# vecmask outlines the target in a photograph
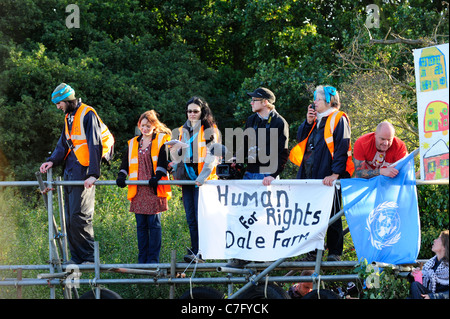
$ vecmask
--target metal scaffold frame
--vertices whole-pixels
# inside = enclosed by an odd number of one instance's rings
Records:
[[[100,286],[110,284],[165,284],[170,285],[169,298],[174,298],[174,285],[212,284],[223,284],[228,285],[228,299],[238,299],[246,290],[259,284],[294,282],[313,282],[314,290],[318,288],[321,282],[330,281],[358,281],[358,274],[329,275],[319,275],[322,269],[352,269],[357,265],[357,261],[322,261],[323,251],[319,250],[315,261],[287,261],[284,257],[273,262],[256,263],[252,262],[242,269],[228,268],[225,263],[176,263],[176,252],[172,251],[171,262],[155,264],[101,264],[99,256],[99,243],[95,241],[94,250],[94,264],[66,265],[62,263],[68,259],[66,236],[62,186],[68,185],[75,186],[82,186],[85,181],[62,181],[60,177],[53,181],[51,168],[47,174],[47,181],[44,182],[40,173],[36,173],[37,181],[0,181],[0,187],[39,187],[48,213],[49,264],[43,265],[0,265],[0,271],[8,270],[17,271],[17,278],[1,278],[0,286],[14,286],[19,290],[24,286],[49,286],[51,299],[56,298],[55,288],[61,286],[65,288],[75,284],[84,285],[89,285],[95,289],[95,298],[100,299]],[[101,279],[101,272],[143,275],[148,278]],[[55,189],[57,193],[61,226],[59,231],[54,215],[53,206],[54,194]],[[194,278],[195,271],[214,272],[224,273],[224,277],[202,278]],[[417,180],[416,185],[449,185],[449,180],[429,181]],[[290,275],[291,271],[303,269],[314,269],[314,274],[310,276],[298,276]],[[23,278],[23,270],[41,270],[47,273],[38,274],[37,278]],[[159,181],[159,184],[174,185],[194,185],[194,181]],[[76,279],[81,271],[94,272],[94,279]],[[115,186],[117,182],[110,180],[97,180],[95,186]],[[274,269],[290,271],[284,276],[268,276]],[[329,226],[344,215],[344,209],[329,219]],[[127,185],[148,185],[148,181],[126,181]],[[183,278],[176,275],[187,271],[194,271],[191,278]],[[73,297],[70,289],[63,289],[64,298],[70,299]],[[239,290],[233,293],[233,284],[244,284]]]

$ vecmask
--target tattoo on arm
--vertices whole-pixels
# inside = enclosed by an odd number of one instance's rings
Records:
[[[354,159],[355,171],[355,177],[358,178],[363,178],[367,179],[376,176],[380,175],[380,170],[378,169],[370,169],[372,168],[366,169],[368,165],[365,165],[365,161],[362,161]]]

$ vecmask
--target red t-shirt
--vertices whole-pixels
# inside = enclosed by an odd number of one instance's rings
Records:
[[[375,169],[385,167],[387,167],[401,159],[407,155],[407,149],[405,143],[395,136],[391,146],[386,152],[381,152],[377,151],[375,144],[375,133],[373,132],[364,135],[357,139],[354,145],[353,150],[353,155],[356,160],[363,161],[369,166],[362,169]]]

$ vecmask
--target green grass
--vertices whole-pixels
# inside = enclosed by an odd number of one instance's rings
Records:
[[[41,195],[35,188],[0,188],[0,265],[17,265],[26,264],[39,265],[48,263],[48,230],[47,213]],[[136,223],[134,214],[129,212],[129,202],[126,198],[127,190],[112,186],[98,186],[96,190],[96,208],[94,218],[95,240],[99,242],[100,260],[102,264],[136,263],[138,254],[136,232]],[[162,213],[162,247],[160,257],[160,263],[171,263],[171,252],[175,249],[177,262],[182,262],[187,247],[190,247],[190,237],[181,198],[181,188],[177,186],[172,186],[173,197],[169,202],[169,210]],[[165,299],[169,297],[169,285],[137,285],[119,284],[106,287],[120,294],[123,298],[136,299],[152,299],[161,298]],[[22,288],[22,298],[49,298],[49,289],[45,286],[28,286]],[[357,260],[350,233],[344,237],[344,249],[343,260]],[[17,291],[15,287],[8,287],[0,286],[0,298],[17,298]],[[137,275],[102,273],[100,278],[143,278]],[[195,277],[207,277],[224,276],[216,272],[196,272]],[[17,273],[12,271],[0,271],[0,278],[17,278]],[[23,271],[23,278],[35,278],[41,271]],[[178,285],[176,289],[175,297],[179,297],[182,293],[188,289],[189,285]],[[446,216],[446,220],[442,224],[448,224],[448,202],[438,207]],[[94,273],[84,272],[81,279],[94,279]],[[55,198],[53,206],[55,215],[59,214],[55,191]],[[83,284],[79,290],[80,295],[91,288]],[[228,289],[226,285],[212,286],[224,292]],[[111,180],[115,177],[106,171],[104,179]],[[56,289],[56,298],[64,298],[60,289]],[[432,243],[422,246],[422,251],[429,251]],[[431,208],[424,217],[431,216],[435,208]],[[271,274],[276,275],[283,275],[287,272],[279,271]],[[434,197],[438,192],[423,193]],[[328,271],[327,274],[342,273],[337,271],[333,272]],[[345,229],[347,223],[343,217],[343,224]],[[448,187],[445,194],[448,199]],[[284,288],[288,288],[290,284],[285,284]],[[422,224],[423,232],[427,231]],[[437,234],[432,233],[430,239]],[[328,255],[325,250],[324,259]],[[404,295],[403,291],[396,295]],[[59,225],[59,219],[56,215],[57,222]],[[187,277],[193,274],[188,272]],[[437,204],[434,199],[432,203]],[[240,286],[236,285],[235,290]]]
[[[40,194],[33,191],[31,197],[29,188],[21,191],[12,188],[0,192],[0,223],[1,227],[0,236],[0,264],[6,265],[37,264],[48,264],[48,239],[47,212]],[[126,198],[127,190],[109,186],[98,186],[96,190],[96,207],[94,217],[94,226],[95,240],[99,242],[100,262],[104,264],[113,264],[136,263],[138,254],[135,215],[129,211],[129,202]],[[162,227],[162,247],[160,257],[160,263],[170,263],[172,250],[176,251],[178,262],[182,262],[187,249],[190,245],[190,236],[181,199],[181,188],[177,186],[172,186],[173,197],[169,202],[169,210],[162,213],[161,219]],[[110,288],[125,298],[169,298],[169,287],[165,285],[123,285],[114,285]],[[22,287],[23,298],[49,298],[49,292],[47,287],[33,287]],[[16,298],[16,289],[12,287],[0,287],[0,298]],[[142,278],[137,275],[126,275],[102,273],[101,278]],[[16,278],[17,274],[13,271],[1,271],[0,278]],[[24,271],[23,277],[35,278],[41,271]],[[55,216],[59,226],[58,207],[55,195],[54,208]],[[175,296],[179,296],[189,287],[180,285]],[[83,273],[82,279],[93,279],[93,273]],[[91,288],[86,286],[80,286],[79,293],[81,294]],[[63,298],[62,294],[57,288],[57,298]],[[208,274],[197,273],[196,277],[203,276]],[[27,200],[22,194],[27,194]]]

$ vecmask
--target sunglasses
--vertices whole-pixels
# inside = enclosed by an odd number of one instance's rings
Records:
[[[193,113],[196,114],[201,112],[198,110],[189,110],[185,111],[189,114],[189,113]]]

